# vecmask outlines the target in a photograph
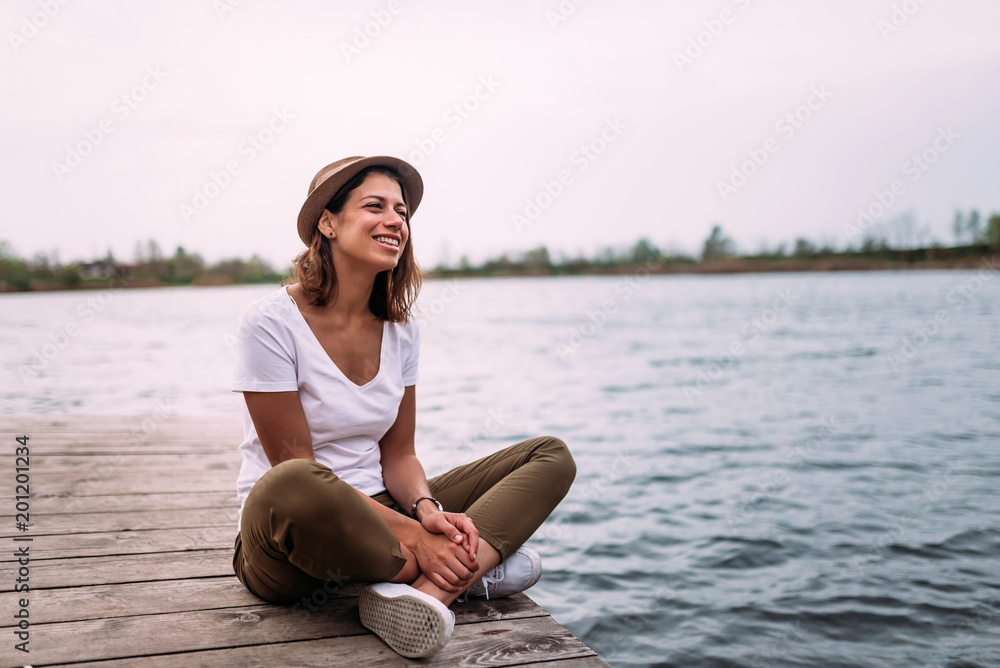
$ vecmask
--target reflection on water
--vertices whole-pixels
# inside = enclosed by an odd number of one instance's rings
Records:
[[[567,500],[533,540],[545,559],[545,574],[531,595],[614,666],[787,666],[1000,665],[1000,451],[1000,279],[985,271],[677,277],[632,277],[430,281],[421,297],[423,336],[417,441],[431,474],[540,432],[557,434],[570,444],[578,459],[579,477]],[[86,293],[1,296],[3,344],[3,413],[147,413],[166,402],[181,414],[235,412],[238,396],[229,393],[230,343],[240,308],[272,287],[124,290],[88,304]]]

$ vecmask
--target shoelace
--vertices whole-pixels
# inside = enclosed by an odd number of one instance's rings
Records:
[[[499,564],[486,573],[480,580],[483,584],[486,599],[489,600],[489,596],[491,587],[496,588],[496,585],[504,579],[504,571]],[[474,585],[460,595],[457,601],[464,602],[468,601],[469,591],[476,586]]]

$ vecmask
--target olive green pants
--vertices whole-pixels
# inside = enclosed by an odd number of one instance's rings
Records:
[[[334,584],[387,581],[397,574],[406,563],[398,541],[380,515],[351,487],[324,465],[308,460],[298,459],[281,462],[261,477],[250,491],[242,511],[240,532],[236,539],[233,566],[239,580],[253,593],[270,602],[289,603]],[[521,546],[539,527],[567,493],[576,473],[576,465],[564,442],[552,437],[535,437],[428,480],[430,490],[448,512],[465,512],[479,530],[481,538],[497,549],[504,560]],[[383,505],[402,510],[385,490],[371,497]]]

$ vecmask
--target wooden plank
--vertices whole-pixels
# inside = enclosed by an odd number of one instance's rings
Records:
[[[32,619],[47,623],[66,622],[91,619],[160,613],[181,612],[197,609],[221,608],[258,605],[265,603],[246,590],[232,572],[229,576],[221,577],[105,585],[76,586],[57,589],[33,589],[31,600]],[[12,626],[12,619],[0,619],[0,627]],[[344,588],[345,592],[355,591]]]
[[[238,466],[226,471],[155,471],[151,470],[121,471],[113,469],[106,471],[83,471],[76,473],[33,474],[31,482],[31,496],[80,495],[197,492],[234,492],[238,475]],[[7,491],[6,498],[12,498],[12,491]]]
[[[148,656],[198,650],[252,646],[261,644],[370,634],[358,620],[357,598],[336,598],[314,612],[304,608],[263,604],[217,609],[63,622],[32,624],[32,646],[38,648],[31,660],[44,664],[76,661],[83,655],[92,660]],[[534,617],[549,619],[544,611],[523,595],[489,602],[491,613],[482,605],[455,606],[457,622],[464,624],[480,622],[485,618],[504,621]]]
[[[235,520],[231,525],[223,527],[188,528],[139,531],[101,532],[64,535],[38,536],[31,544],[32,561],[88,557],[196,550],[232,548],[237,531]],[[0,563],[16,562],[16,557],[11,553],[0,556]]]
[[[233,550],[230,544],[226,549],[210,549],[181,552],[94,557],[88,557],[66,560],[33,560],[31,564],[31,590],[88,585],[155,581],[224,576],[234,576],[232,565]],[[0,567],[0,573],[10,570],[11,565],[5,564]],[[2,582],[11,582],[10,577],[3,577]]]
[[[139,510],[131,512],[71,513],[52,515],[41,515],[36,512],[31,513],[30,535],[42,542],[41,536],[88,533],[215,527],[226,527],[232,530],[236,527],[237,508],[233,506],[226,508],[211,508],[176,510]],[[4,529],[0,539],[5,539],[19,534],[5,530],[14,523],[0,522],[0,526]]]
[[[128,513],[134,511],[209,508],[234,509],[239,508],[235,488],[224,492],[198,492],[142,493],[126,495],[98,495],[70,497],[32,495],[31,504],[32,518],[36,515],[45,516],[61,514],[104,512]],[[0,508],[0,517],[14,517],[11,504],[2,504]]]
[[[262,605],[270,605],[247,591],[234,575],[223,577],[168,581],[85,586],[40,590],[34,593],[31,602],[33,619],[46,623],[70,622],[99,619]],[[529,616],[529,612],[540,615],[546,613],[527,597],[488,600],[478,599],[459,605],[466,621],[486,621]],[[301,603],[304,608],[317,607],[319,602],[337,598],[357,598],[361,584],[346,584],[340,588],[331,587]],[[14,626],[14,620],[0,618],[0,628]]]
[[[373,634],[251,646],[103,662],[73,664],[90,668],[113,666],[128,668],[212,667],[237,665],[249,668],[270,668],[274,666],[324,667],[348,665],[359,668],[400,668],[408,666],[449,667],[503,667],[533,665],[579,666],[583,668],[607,668],[608,664],[597,658],[595,653],[548,616],[531,619],[531,624],[498,624],[494,622],[458,625],[450,642],[443,650],[428,658],[415,661],[400,657]]]

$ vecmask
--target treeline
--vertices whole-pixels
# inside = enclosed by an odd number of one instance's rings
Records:
[[[427,274],[433,276],[585,275],[623,273],[640,266],[657,273],[873,269],[888,268],[898,264],[933,267],[972,266],[969,262],[1000,249],[1000,213],[985,217],[973,211],[956,211],[951,226],[955,244],[947,247],[933,239],[928,228],[918,226],[914,215],[908,212],[879,225],[845,227],[847,245],[839,250],[831,243],[816,243],[801,236],[792,242],[741,253],[733,239],[718,224],[713,226],[697,257],[675,249],[662,249],[646,237],[625,248],[603,248],[591,257],[554,257],[544,245],[522,253],[507,253],[474,265],[464,255],[455,266],[442,262]],[[163,285],[217,285],[280,282],[289,272],[279,272],[255,253],[249,260],[229,259],[208,265],[198,253],[189,253],[179,245],[168,258],[153,239],[136,245],[132,263],[119,262],[110,251],[100,260],[62,264],[57,257],[39,253],[29,260],[17,257],[8,243],[0,240],[0,292],[98,287],[117,280],[134,288]]]
[[[265,260],[255,254],[248,260],[236,258],[209,264],[197,253],[189,253],[179,245],[171,256],[165,256],[155,239],[144,243],[137,243],[133,262],[120,262],[110,250],[103,259],[87,262],[60,263],[57,255],[36,254],[32,259],[24,259],[17,256],[6,241],[0,241],[0,292],[86,288],[107,285],[110,280],[133,287],[193,285],[217,285],[279,282],[285,274],[278,272]]]
[[[592,257],[561,258],[554,260],[546,247],[542,246],[520,254],[505,254],[474,266],[465,255],[455,265],[439,263],[430,274],[441,276],[570,275],[621,273],[641,265],[660,273],[735,271],[832,270],[882,268],[897,264],[935,266],[962,266],[995,250],[1000,250],[1000,213],[986,219],[975,210],[967,212],[956,211],[952,224],[955,243],[949,247],[933,239],[928,227],[919,227],[912,212],[905,213],[882,224],[865,228],[845,226],[846,245],[838,250],[832,243],[817,243],[801,236],[792,242],[741,253],[733,239],[717,224],[713,226],[697,257],[681,251],[662,249],[644,237],[628,248],[604,248]]]

